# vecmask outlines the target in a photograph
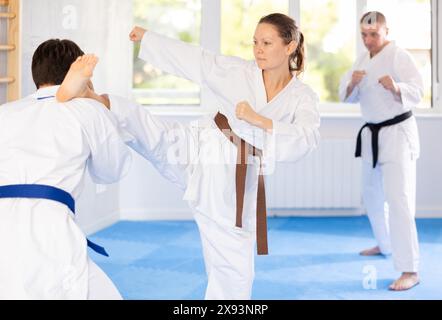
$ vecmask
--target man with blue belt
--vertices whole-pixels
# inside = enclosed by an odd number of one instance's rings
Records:
[[[119,292],[102,270],[92,262],[87,253],[87,245],[104,254],[103,248],[89,242],[74,221],[75,202],[83,188],[86,167],[95,183],[112,183],[117,181],[129,170],[131,155],[121,138],[117,122],[107,110],[91,99],[78,99],[65,103],[58,103],[54,97],[57,90],[72,64],[86,78],[90,78],[98,59],[91,55],[85,55],[77,45],[71,41],[54,39],[42,43],[34,52],[32,64],[32,75],[37,88],[35,93],[20,100],[0,106],[0,299],[121,299]]]
[[[368,51],[362,54],[341,81],[340,90],[341,101],[360,103],[363,118],[366,123],[358,133],[355,157],[363,156],[363,200],[377,244],[374,248],[361,251],[362,255],[392,254],[395,268],[403,274],[389,286],[390,290],[408,290],[419,283],[418,273],[419,251],[415,219],[416,171],[416,160],[419,155],[419,140],[416,122],[410,110],[419,104],[423,95],[423,81],[411,56],[406,50],[400,48],[392,41],[387,40],[388,29],[385,17],[382,13],[374,11],[363,15],[360,22],[362,40]]]

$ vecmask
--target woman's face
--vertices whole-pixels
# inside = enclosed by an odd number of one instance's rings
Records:
[[[259,68],[263,70],[277,69],[283,67],[283,66],[288,68],[288,61],[290,56],[296,48],[296,43],[293,41],[287,45],[284,43],[277,30],[273,25],[266,23],[261,23],[257,25],[254,36],[254,55]]]

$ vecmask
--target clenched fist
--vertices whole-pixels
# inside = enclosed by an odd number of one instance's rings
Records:
[[[243,120],[254,126],[258,127],[262,129],[269,130],[269,131],[273,129],[273,122],[272,120],[261,115],[255,112],[247,101],[242,101],[237,104],[235,112],[238,119]]]
[[[247,101],[242,101],[237,104],[236,109],[236,117],[241,120],[243,120],[253,125],[256,123],[257,119],[257,114],[252,108]]]
[[[366,74],[366,72],[362,70],[357,70],[353,72],[351,81],[350,86],[354,88],[354,87],[360,83]]]
[[[141,40],[147,30],[143,28],[136,26],[132,29],[132,30],[129,35],[129,39],[134,42],[142,41]]]

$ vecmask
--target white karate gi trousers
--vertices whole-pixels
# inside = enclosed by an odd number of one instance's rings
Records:
[[[88,300],[121,300],[122,298],[118,290],[113,283],[103,271],[89,258],[88,259],[89,282],[88,287]]]
[[[208,277],[208,284],[205,296],[205,300],[249,300],[251,297],[252,288],[254,277],[254,257],[256,238],[256,233],[244,230],[240,228],[223,226],[203,214],[196,213],[195,217],[200,233],[202,244],[206,270]]]
[[[416,185],[416,161],[407,151],[406,156],[399,154],[396,161],[378,162],[377,166],[373,170],[371,162],[363,161],[363,200],[371,225],[376,240],[383,254],[388,254],[392,253],[395,269],[401,272],[417,272],[419,261],[419,249],[415,219]],[[384,204],[386,200],[387,205]]]

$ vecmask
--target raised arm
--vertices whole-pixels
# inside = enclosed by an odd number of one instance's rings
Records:
[[[202,86],[206,86],[219,97],[231,102],[229,106],[234,113],[234,107],[239,100],[237,98],[238,85],[243,77],[244,71],[251,62],[235,57],[215,54],[198,46],[192,45],[185,42],[165,37],[152,31],[147,31],[136,26],[130,34],[130,39],[134,41],[141,41],[140,46],[139,58],[166,72],[192,81]],[[232,101],[236,99],[234,103]]]

